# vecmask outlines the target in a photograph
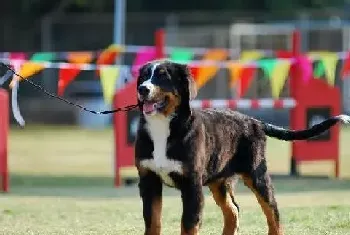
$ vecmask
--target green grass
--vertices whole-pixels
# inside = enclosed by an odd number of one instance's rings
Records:
[[[49,127],[29,126],[22,130],[15,128],[10,131],[10,147],[9,162],[11,174],[11,192],[7,194],[0,194],[0,235],[47,235],[51,234],[70,235],[82,235],[143,234],[142,209],[136,186],[113,189],[113,134],[111,129],[101,130],[85,130],[68,127]],[[286,234],[316,235],[323,234],[350,234],[350,180],[314,177],[295,178],[275,176],[273,180]],[[240,219],[240,235],[268,234],[265,218],[252,193],[239,182],[237,189],[237,198],[241,208]],[[179,234],[181,210],[180,192],[166,188],[163,207],[163,235]],[[289,143],[269,139],[267,150],[269,168],[272,173],[287,174],[289,169]],[[201,234],[221,234],[222,220],[220,212],[206,188],[206,203],[204,211],[204,219]],[[350,139],[350,129],[343,129],[341,135],[341,173],[343,177],[350,177],[350,151],[346,145]],[[302,165],[302,173],[331,175],[332,165],[328,163]]]
[[[12,193],[8,195],[0,195],[0,202],[1,206],[0,213],[0,234],[13,235],[39,234],[43,235],[60,234],[64,235],[73,234],[77,235],[94,234],[98,235],[127,234],[142,234],[143,226],[141,205],[136,187],[116,189],[101,187],[93,187],[89,188],[58,188],[54,189],[40,188],[14,188]],[[281,211],[283,223],[287,234],[315,235],[324,234],[350,234],[350,190],[335,190],[333,191],[311,191],[300,193],[280,193],[276,195]],[[252,235],[257,234],[266,234],[267,228],[264,216],[252,194],[247,192],[241,192],[236,195],[241,208],[240,219],[241,228],[240,234]],[[177,191],[166,189],[163,206],[163,234],[179,234],[181,211],[181,205],[180,196]],[[211,196],[207,195],[205,204],[203,226],[200,234],[220,234],[222,223],[221,212],[216,206]]]

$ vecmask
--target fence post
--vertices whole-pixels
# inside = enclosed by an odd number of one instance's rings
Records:
[[[8,192],[9,185],[8,174],[8,166],[7,162],[8,152],[8,140],[9,118],[9,101],[8,92],[5,90],[0,88],[0,191],[4,192]]]

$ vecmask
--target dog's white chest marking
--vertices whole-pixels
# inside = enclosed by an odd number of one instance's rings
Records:
[[[180,161],[172,160],[168,159],[166,155],[167,145],[167,139],[170,133],[169,125],[170,123],[170,119],[157,114],[156,116],[146,117],[147,122],[146,125],[147,130],[149,133],[154,145],[153,159],[148,159],[140,161],[140,165],[153,171],[160,176],[164,183],[171,186],[174,186],[174,182],[169,175],[170,172],[176,172],[182,174],[183,172],[182,168],[182,164]]]

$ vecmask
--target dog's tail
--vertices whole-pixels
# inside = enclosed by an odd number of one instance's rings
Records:
[[[304,140],[321,134],[325,131],[329,129],[333,126],[338,122],[340,121],[344,123],[349,124],[350,122],[350,116],[346,115],[342,114],[344,115],[340,115],[332,117],[320,123],[315,125],[308,129],[300,130],[293,130],[285,129],[281,127],[266,123],[263,123],[263,129],[267,136],[287,141],[298,140]]]

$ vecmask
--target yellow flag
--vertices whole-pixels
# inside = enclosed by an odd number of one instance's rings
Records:
[[[288,75],[290,67],[290,61],[284,60],[279,60],[276,65],[271,74],[271,80],[272,96],[275,98],[279,98],[280,94],[282,90]]]
[[[107,104],[112,104],[113,98],[115,91],[115,87],[117,80],[119,76],[119,68],[116,66],[110,65],[112,66],[101,66],[100,69],[100,76],[104,99]]]
[[[323,62],[325,68],[325,72],[327,80],[330,85],[334,86],[335,80],[336,67],[337,65],[338,57],[336,53],[332,53],[330,52],[322,58],[322,62]]]
[[[243,66],[239,63],[231,62],[228,65],[228,69],[230,72],[230,86],[232,87],[236,84],[237,80],[239,80],[242,67]]]
[[[196,83],[198,89],[199,89],[203,86],[210,80],[211,80],[220,68],[218,65],[204,65],[200,67],[199,68]],[[204,55],[203,60],[204,64],[207,60],[208,63],[213,63],[226,60],[228,54],[227,50],[217,49],[212,49],[214,50],[210,50]]]
[[[28,78],[38,73],[44,69],[45,67],[44,63],[38,62],[31,62],[30,61],[23,63],[23,64],[21,68],[19,73],[22,77],[27,78]],[[14,81],[12,80],[9,86],[10,86],[12,89],[14,85]],[[23,79],[19,78],[17,79],[21,80]]]
[[[336,67],[337,65],[338,57],[337,53],[325,51],[321,51],[319,52],[311,52],[307,54],[310,56],[315,58],[313,59],[317,59],[320,60],[323,64],[325,72],[325,74],[328,84],[334,86],[335,80]]]
[[[259,52],[261,51],[253,50],[248,50],[246,51],[242,51],[241,53],[240,60],[244,62],[251,60],[257,60],[262,58],[263,57],[263,53]]]

